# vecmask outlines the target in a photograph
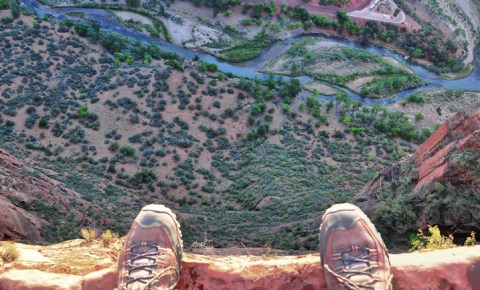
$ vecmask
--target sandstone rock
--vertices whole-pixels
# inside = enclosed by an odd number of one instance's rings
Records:
[[[260,290],[265,289],[326,289],[325,281],[321,273],[320,259],[319,255],[294,256],[270,258],[239,256],[218,257],[214,258],[198,256],[188,255],[184,260],[182,272],[182,279],[179,284],[179,289],[252,289]]]
[[[83,277],[84,282],[83,283],[83,289],[87,290],[97,290],[112,289],[116,287],[117,277],[117,268],[118,267],[114,266],[109,268],[88,274]]]
[[[2,196],[0,196],[0,206],[3,210],[0,214],[0,239],[16,239],[28,237],[33,240],[43,240],[40,234],[40,230],[47,222],[24,210],[15,206],[8,200]]]
[[[22,289],[35,290],[81,290],[83,278],[79,276],[44,272],[37,270],[18,270],[14,269],[0,274],[0,289],[7,290],[18,290]]]
[[[416,232],[416,228],[425,228],[429,225],[435,224],[439,226],[445,234],[454,232],[458,235],[469,235],[471,230],[480,232],[480,210],[479,205],[480,195],[480,111],[470,115],[459,111],[437,129],[429,139],[419,146],[415,153],[405,157],[370,181],[355,198],[359,206],[367,213],[387,239],[395,240],[406,245],[407,232]]]
[[[295,256],[277,256],[273,257],[251,256],[212,256],[185,254],[184,256],[180,282],[177,288],[196,290],[204,289],[215,290],[229,290],[296,289],[303,290],[312,289],[325,290],[326,286],[318,254]],[[390,255],[392,267],[394,289],[458,289],[467,290],[480,289],[480,246],[464,247],[421,253],[414,253]],[[0,289],[30,290],[34,289],[45,290],[64,289],[105,290],[114,289],[116,282],[116,261],[112,258],[109,268],[98,271],[91,271],[82,275],[72,275],[50,272],[53,268],[40,271],[37,267],[43,268],[45,261],[33,255],[31,260],[25,255],[23,259],[11,264],[0,270]],[[68,241],[62,244],[42,247],[32,245],[40,252],[56,251],[48,258],[58,265],[55,269],[71,267],[75,268],[94,269],[99,260],[110,259],[113,253],[95,252],[97,259],[84,260],[79,255],[69,260],[55,258],[64,257],[73,251],[87,255],[92,245],[83,244],[78,241]],[[31,248],[19,246],[21,252]]]
[[[24,239],[31,241],[44,241],[47,237],[42,236],[42,230],[52,222],[56,222],[56,228],[65,222],[61,219],[51,220],[44,220],[53,217],[45,216],[43,210],[47,209],[50,215],[52,211],[58,216],[64,216],[71,213],[82,211],[82,205],[89,205],[89,203],[83,200],[79,194],[74,191],[67,188],[58,181],[46,176],[37,169],[28,166],[0,148],[0,206],[3,210],[0,214],[0,239],[11,239],[15,240]],[[92,225],[99,222],[105,221],[105,216],[97,206],[91,205],[95,212],[99,213],[101,219],[86,223]],[[78,201],[75,207],[70,207],[70,200]]]
[[[394,289],[480,289],[480,247],[471,248],[466,247],[420,253],[413,253],[394,255],[391,258]]]

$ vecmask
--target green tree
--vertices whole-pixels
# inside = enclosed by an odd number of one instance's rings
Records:
[[[126,5],[130,7],[139,7],[140,5],[140,0],[126,0]]]
[[[337,16],[338,21],[340,24],[344,24],[350,22],[350,20],[348,16],[346,11],[337,10],[336,16]]]
[[[424,54],[422,50],[423,49],[417,48],[416,48],[411,52],[411,56],[416,58],[420,58],[424,56]]]
[[[218,69],[217,65],[214,63],[209,63],[204,61],[200,61],[199,64],[199,70],[202,72],[207,72],[205,71],[214,72],[218,70]]]
[[[268,134],[269,130],[269,126],[268,124],[264,124],[264,125],[259,126],[257,130],[257,135],[260,136],[264,136]]]
[[[88,107],[86,105],[82,105],[76,110],[77,114],[81,117],[88,117],[90,114],[89,110],[88,112]]]
[[[9,8],[9,5],[8,0],[0,0],[0,10],[7,9]]]
[[[265,102],[262,101],[253,105],[251,110],[251,114],[255,116],[256,115],[258,115],[262,113],[266,110],[267,107]]]
[[[146,53],[144,55],[144,62],[143,60],[144,65],[150,64],[152,60],[152,59],[151,55],[150,55]]]
[[[48,128],[48,122],[47,118],[43,117],[41,119],[40,117],[39,123],[39,127],[42,128],[46,128],[44,129]]]
[[[131,63],[132,65],[134,61],[134,57],[132,55],[128,55],[126,59],[126,63],[130,65]]]
[[[425,118],[423,114],[419,112],[419,114],[418,112],[415,116],[415,119],[417,122],[423,120]]]
[[[87,36],[88,31],[90,27],[89,25],[82,23],[75,23],[74,25],[76,33],[79,35],[83,37]]]
[[[250,130],[247,134],[247,138],[248,140],[252,140],[256,139],[257,135],[256,137],[256,132],[254,130]]]

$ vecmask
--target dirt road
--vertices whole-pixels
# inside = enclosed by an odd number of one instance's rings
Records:
[[[395,18],[393,15],[383,14],[370,9],[371,8],[367,6],[360,10],[350,12],[348,15],[354,17],[372,20],[392,23],[396,24],[400,24],[404,22],[406,18],[405,13],[401,10]],[[398,7],[395,2],[390,0],[386,0],[385,2],[391,7],[393,12]]]
[[[320,15],[331,16],[331,17],[335,16],[337,11],[340,10],[350,12],[361,10],[365,8],[369,9],[368,8],[368,4],[372,1],[370,0],[362,0],[350,6],[345,8],[341,8],[333,6],[322,6],[317,3],[316,0],[312,0],[313,2],[306,3],[301,0],[274,0],[278,8],[283,4],[294,6],[300,6],[305,8],[311,13]],[[244,2],[255,3],[262,2],[266,2],[263,0],[244,0]]]

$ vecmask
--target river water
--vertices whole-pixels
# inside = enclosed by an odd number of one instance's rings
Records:
[[[73,8],[50,8],[43,6],[35,0],[20,0],[30,11],[42,17],[46,14],[51,15],[61,20],[70,19],[77,22],[86,22],[83,20],[68,16],[67,13],[72,12],[81,12],[85,14],[85,18],[95,20],[103,29],[115,32],[128,37],[148,43],[155,44],[159,46],[166,51],[173,52],[184,58],[191,59],[196,55],[202,60],[217,64],[219,70],[226,72],[230,72],[240,77],[254,77],[265,78],[269,75],[257,71],[262,65],[288,50],[294,40],[305,37],[322,37],[344,45],[365,49],[371,52],[382,55],[391,57],[400,62],[406,65],[420,76],[428,84],[414,89],[410,89],[402,91],[390,98],[380,100],[374,99],[364,98],[344,88],[339,88],[347,93],[352,100],[359,101],[363,103],[372,105],[377,104],[389,104],[397,102],[410,95],[418,91],[430,88],[443,88],[476,91],[480,91],[480,61],[476,57],[474,61],[474,71],[468,76],[462,79],[452,80],[446,80],[422,67],[407,61],[400,55],[383,48],[371,45],[363,46],[355,42],[337,37],[327,36],[319,34],[304,34],[292,37],[285,40],[278,41],[271,45],[259,56],[252,60],[241,63],[230,63],[221,60],[213,56],[191,51],[182,47],[146,35],[127,27],[116,21],[115,17],[106,11],[101,9]],[[297,77],[303,82],[313,81],[310,77]],[[334,99],[334,96],[321,96],[326,99]],[[475,51],[475,57],[479,48],[478,46]]]

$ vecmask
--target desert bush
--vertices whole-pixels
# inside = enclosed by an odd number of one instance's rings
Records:
[[[476,234],[473,230],[469,238],[468,236],[464,243],[464,246],[474,246],[476,243]]]
[[[0,257],[5,263],[9,263],[14,261],[19,257],[19,253],[16,246],[13,242],[2,242],[0,252]]]
[[[260,114],[264,112],[267,108],[267,106],[265,102],[261,101],[253,105],[251,109],[251,114],[255,116]]]
[[[70,130],[65,135],[64,133],[63,138],[67,139],[72,143],[77,143],[82,142],[85,136],[85,132],[84,131],[80,126],[76,126],[76,127]]]
[[[48,119],[46,117],[42,117],[41,119],[40,117],[39,123],[39,127],[41,128],[48,129],[49,125],[48,124]]]
[[[81,231],[81,235],[84,240],[88,243],[92,241],[92,240],[96,238],[98,233],[96,229],[92,229],[82,228]]]
[[[109,150],[113,152],[117,150],[118,150],[119,146],[119,143],[117,142],[112,142],[109,147]]]
[[[130,156],[134,154],[135,152],[135,148],[131,146],[127,145],[125,145],[121,147],[119,151],[120,151],[120,153],[126,156]]]
[[[425,116],[421,113],[420,112],[415,115],[415,120],[418,121],[424,120]]]
[[[108,229],[100,236],[100,238],[104,247],[108,247],[113,239],[114,239],[118,238],[118,234]]]
[[[216,64],[203,61],[200,61],[199,64],[199,71],[204,72],[208,71],[209,72],[215,72],[219,69],[218,68]]]
[[[440,230],[437,226],[428,226],[428,233],[430,234],[426,234],[420,229],[418,230],[418,234],[411,237],[410,240],[410,244],[411,246],[410,251],[416,251],[414,250],[422,251],[440,249],[444,249],[456,247],[453,241],[453,235],[445,236],[441,235]]]

